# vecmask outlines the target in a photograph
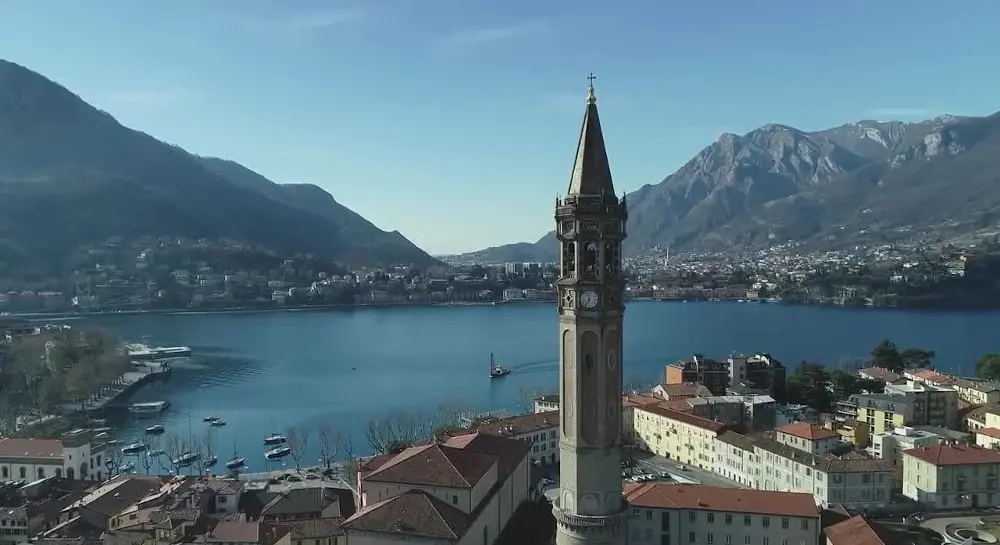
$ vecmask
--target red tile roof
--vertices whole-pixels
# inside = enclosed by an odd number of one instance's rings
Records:
[[[912,449],[905,450],[903,454],[912,456],[920,460],[939,466],[967,465],[1000,464],[1000,452],[975,445],[947,444],[917,447]]]
[[[408,448],[367,475],[364,479],[370,481],[455,488],[471,488],[498,462],[497,457],[435,443]]]
[[[448,540],[459,540],[466,532],[471,524],[471,517],[453,506],[422,490],[413,489],[389,499],[368,506],[348,519],[340,526],[348,532],[349,539],[351,530]]]
[[[1000,439],[1000,429],[996,428],[982,428],[975,431],[976,434],[983,435],[994,438]]]
[[[627,483],[623,494],[632,507],[659,509],[679,509],[734,512],[756,514],[802,517],[819,517],[819,512],[812,494],[806,493],[784,492],[666,483]]]
[[[637,407],[637,410],[642,410],[664,417],[688,424],[715,432],[720,432],[725,429],[725,425],[719,422],[703,418],[690,414],[660,406],[650,406]]]
[[[836,431],[831,430],[819,425],[807,422],[795,422],[779,427],[776,431],[811,441],[818,441],[827,439],[836,438],[840,436]]]
[[[510,437],[533,433],[539,431],[558,428],[560,411],[547,411],[505,418],[476,427],[475,431],[492,435],[498,435]]]
[[[499,436],[473,432],[465,435],[452,437],[445,442],[444,446],[497,458],[498,467],[497,478],[498,482],[504,481],[528,455],[532,448],[532,444],[526,441],[517,440]]]
[[[17,458],[22,459],[26,458],[33,459],[54,461],[62,459],[63,453],[63,446],[60,440],[42,439],[0,438],[0,459],[9,458]]]
[[[907,537],[873,521],[869,521],[859,514],[848,519],[829,526],[823,530],[830,545],[899,545],[917,543],[912,537]]]

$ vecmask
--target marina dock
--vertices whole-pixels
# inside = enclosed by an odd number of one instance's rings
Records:
[[[98,396],[90,398],[83,402],[67,404],[63,406],[67,411],[98,412],[114,409],[123,408],[127,405],[119,405],[119,400],[132,392],[141,385],[149,381],[166,375],[172,370],[169,361],[145,361],[133,363],[133,369],[122,374],[114,384],[102,389]]]

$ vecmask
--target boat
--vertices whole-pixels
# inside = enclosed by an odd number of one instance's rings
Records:
[[[203,466],[206,468],[210,468],[214,466],[218,463],[218,459],[217,456],[211,456],[203,462]]]
[[[165,433],[165,426],[160,424],[155,425],[151,426],[145,428],[145,433],[148,435],[157,435]]]
[[[492,379],[502,377],[510,374],[511,370],[495,362],[493,352],[490,355],[490,378]]]
[[[158,450],[153,450],[148,453],[149,458],[150,457],[157,457],[162,456],[166,454],[165,450],[161,449],[156,449]]]
[[[273,446],[277,445],[281,445],[287,442],[287,438],[285,436],[278,434],[272,434],[271,436],[267,437],[263,440],[264,445]]]
[[[170,405],[168,401],[155,401],[153,402],[136,403],[129,406],[128,411],[137,417],[141,417],[152,416],[160,413],[167,409]]]
[[[119,468],[119,473],[128,473],[133,472],[136,468],[136,464],[133,462],[129,462]]]
[[[177,458],[173,460],[173,464],[179,468],[188,467],[200,458],[200,454],[192,452],[185,452]]]
[[[144,361],[172,358],[188,357],[192,355],[192,348],[185,346],[163,347],[152,347],[143,343],[131,343],[126,345],[126,354],[131,360]]]
[[[217,421],[221,419],[221,417],[217,416],[208,416],[204,417],[203,422],[207,423],[211,423]]]
[[[265,451],[265,457],[269,460],[276,460],[285,457],[291,453],[291,448],[287,446],[281,446]]]
[[[111,435],[107,432],[100,432],[95,435],[93,439],[100,440],[110,439]]]
[[[120,449],[123,454],[137,454],[147,450],[149,446],[143,443],[136,442],[126,445]]]
[[[245,458],[241,457],[235,457],[230,459],[226,464],[227,469],[232,470],[237,470],[243,468],[245,465]]]
[[[209,423],[210,426],[215,427],[222,427],[226,426],[226,422],[220,418]]]

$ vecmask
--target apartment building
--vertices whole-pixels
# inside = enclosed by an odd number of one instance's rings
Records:
[[[966,414],[963,421],[964,428],[971,432],[975,432],[984,428],[1000,428],[1000,405],[991,404],[973,409]]]
[[[820,514],[809,493],[778,492],[665,483],[627,484],[624,493],[632,511],[632,518],[629,522],[629,545],[695,544],[714,545],[815,545],[819,543]]]
[[[723,424],[687,413],[663,407],[659,405],[648,405],[634,408],[634,427],[637,446],[652,453],[700,468],[711,469],[715,462],[716,436],[726,429]]]
[[[750,356],[732,355],[723,362],[696,353],[690,360],[668,364],[665,369],[664,384],[669,385],[685,383],[699,383],[709,389],[713,395],[726,395],[730,387],[743,387],[765,391],[778,399],[784,399],[786,378],[786,371],[784,365],[767,353],[760,353]]]
[[[996,507],[1000,502],[1000,489],[997,484],[1000,473],[1000,452],[976,445],[941,444],[914,448],[903,452],[903,495],[930,508]]]
[[[1000,450],[1000,429],[996,428],[981,428],[975,432],[975,444],[982,447]]]
[[[973,381],[960,378],[956,378],[951,385],[957,392],[959,398],[973,405],[983,405],[1000,403],[1000,387],[997,383],[982,381]]]
[[[623,425],[622,432],[624,442],[628,445],[636,445],[635,420],[635,408],[650,405],[656,405],[662,402],[661,399],[652,395],[634,394],[631,394],[622,396],[622,413]]]
[[[725,430],[716,437],[716,446],[715,451],[716,459],[712,469],[717,474],[725,477],[746,487],[754,486],[756,474],[755,469],[757,465],[755,459],[755,452],[753,440],[746,436],[730,430]]]
[[[471,430],[477,432],[528,442],[531,446],[529,457],[532,462],[553,463],[558,461],[559,448],[558,443],[559,415],[558,411],[546,411],[542,412],[503,418],[491,423],[481,425]]]
[[[866,450],[877,458],[891,460],[894,464],[901,465],[902,461],[902,452],[918,447],[935,445],[950,442],[959,442],[968,443],[971,436],[967,433],[930,426],[904,426],[873,436],[871,446]]]
[[[838,403],[838,412],[843,416],[867,422],[873,434],[881,434],[901,426],[930,425],[948,428],[957,426],[958,416],[958,396],[956,390],[909,381],[902,385],[887,384],[884,394],[858,394],[850,396],[848,401]]]
[[[559,410],[559,394],[552,394],[550,395],[541,396],[534,399],[533,398],[534,412],[556,411]]]
[[[809,453],[820,455],[832,452],[842,445],[840,434],[833,430],[817,424],[806,422],[796,422],[779,427],[775,431],[775,441]]]
[[[870,428],[866,421],[859,421],[853,418],[849,418],[837,423],[835,430],[840,436],[843,441],[860,448],[867,447],[870,443],[871,439]]]
[[[850,509],[857,510],[884,508],[890,505],[897,481],[893,465],[889,461],[851,456],[815,455],[769,439],[756,439],[753,443],[754,448],[753,467],[749,472],[754,478],[754,488],[763,490],[805,492],[813,494],[817,503],[821,505],[840,504]]]
[[[689,399],[695,397],[709,397],[713,395],[709,389],[700,383],[694,382],[680,382],[682,383],[663,384],[655,386],[652,391],[652,394],[665,400]]]

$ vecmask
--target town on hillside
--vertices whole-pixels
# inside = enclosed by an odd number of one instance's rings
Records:
[[[67,278],[0,279],[0,314],[135,311],[190,309],[254,309],[332,306],[430,304],[494,304],[556,301],[557,265],[533,262],[479,263],[448,259],[450,266],[347,267],[309,255],[280,256],[263,248],[226,241],[145,237],[133,242],[115,236],[77,256],[74,272]],[[699,301],[775,302],[864,307],[941,308],[993,307],[1000,305],[1000,294],[992,280],[1000,273],[1000,243],[984,241],[972,247],[947,247],[931,252],[925,248],[893,245],[819,253],[800,253],[793,246],[777,246],[737,257],[719,253],[677,253],[656,249],[639,256],[626,256],[623,263],[628,299]]]

